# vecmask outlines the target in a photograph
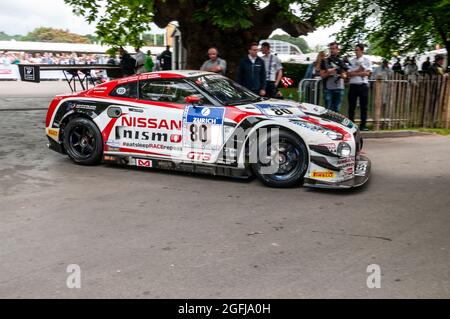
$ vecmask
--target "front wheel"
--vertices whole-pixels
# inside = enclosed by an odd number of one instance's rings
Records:
[[[277,133],[270,133],[259,138],[258,145],[259,151],[257,163],[252,164],[253,171],[260,181],[266,185],[271,187],[284,188],[291,187],[299,184],[306,172],[308,165],[308,154],[306,146],[298,136],[292,133],[284,131],[280,131]]]
[[[82,165],[93,165],[97,164],[101,161],[103,153],[103,144],[101,132],[95,124],[90,119],[79,117],[70,121],[66,126],[64,130],[64,137],[63,142],[68,155],[75,163]]]

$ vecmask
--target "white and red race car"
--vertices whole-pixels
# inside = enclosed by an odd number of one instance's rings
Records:
[[[289,187],[301,183],[308,186],[332,188],[349,188],[363,185],[370,177],[370,160],[361,154],[363,143],[357,126],[345,117],[319,106],[284,100],[261,98],[228,78],[213,73],[197,71],[167,71],[139,75],[111,81],[79,93],[55,97],[50,105],[46,120],[46,131],[50,148],[69,156],[77,164],[92,165],[104,162],[112,162],[126,165],[239,177],[257,176],[264,184],[274,187]]]

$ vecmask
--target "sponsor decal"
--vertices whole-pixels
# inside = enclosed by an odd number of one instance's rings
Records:
[[[182,140],[182,135],[178,134],[172,134],[170,137],[170,142],[173,143],[180,143]]]
[[[223,125],[225,112],[225,108],[221,107],[201,107],[187,106],[183,118],[183,139],[184,147],[192,149],[207,150],[217,150],[222,147],[224,139],[224,127]]]
[[[205,161],[210,161],[211,159],[211,154],[207,153],[195,152],[191,152],[187,154],[187,158],[190,160]]]
[[[24,69],[24,80],[27,81],[35,81],[35,68],[33,67],[29,67],[25,66]]]
[[[116,93],[119,95],[123,95],[127,92],[126,88],[122,87],[118,87],[120,88],[117,88]]]
[[[115,156],[105,155],[103,158],[104,161],[117,161],[118,158]]]
[[[139,80],[143,80],[155,78],[161,78],[161,75],[159,74],[143,74],[138,77]]]
[[[318,146],[326,147],[330,152],[335,153],[337,152],[337,145],[333,143],[326,143],[324,144],[319,144]]]
[[[123,147],[132,148],[151,149],[165,150],[172,151],[181,151],[182,149],[183,148],[177,146],[165,145],[156,143],[152,143],[132,142],[123,142]]]
[[[331,179],[336,178],[336,173],[332,171],[314,171],[311,173],[311,177],[314,178],[327,179]]]
[[[153,162],[151,160],[141,159],[136,159],[136,166],[139,167],[143,167],[152,168],[153,166]]]
[[[345,174],[348,175],[352,175],[354,171],[354,168],[352,167],[348,167],[350,168],[346,168],[344,171]]]
[[[211,114],[211,110],[208,108],[204,108],[201,112],[202,115],[206,117],[210,115]]]
[[[67,110],[79,109],[84,110],[90,110],[95,111],[97,107],[94,105],[80,104],[69,102],[67,105]]]
[[[303,114],[298,107],[292,106],[293,105],[279,104],[255,104],[256,107],[265,115],[271,117],[297,117]]]
[[[341,167],[342,168],[351,168],[353,174],[353,168],[355,165],[355,160],[352,158],[348,158],[344,159],[341,159],[337,161],[337,166]]]
[[[178,143],[182,142],[181,141],[181,134],[170,134],[163,132],[154,132],[146,131],[125,127],[118,126],[116,129],[116,134],[115,139],[120,140],[124,139],[127,140],[150,141]]]
[[[361,161],[357,163],[355,170],[355,176],[365,176],[367,170],[368,164],[368,162],[366,161]]]
[[[54,129],[48,129],[48,135],[53,138],[56,139],[58,139],[59,133],[59,131]]]
[[[197,107],[189,107],[187,114],[186,122],[191,123],[206,124],[223,125],[223,120],[225,109],[223,108],[219,108]]]
[[[156,129],[175,130],[181,130],[182,126],[181,121],[173,120],[169,120],[153,118],[137,117],[127,117],[125,116],[121,118],[121,124],[122,126],[142,128]]]
[[[78,109],[93,110],[93,111],[96,110],[96,106],[94,105],[77,104],[76,105],[75,103],[74,108]]]

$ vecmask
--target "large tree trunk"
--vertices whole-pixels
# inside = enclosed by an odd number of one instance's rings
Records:
[[[198,22],[193,19],[193,15],[198,8],[198,2],[194,1],[184,1],[166,0],[164,1],[155,1],[155,12],[154,21],[159,27],[164,28],[171,21],[177,20],[182,36],[182,45],[187,51],[187,69],[199,69],[204,61],[208,59],[207,52],[210,47],[217,47],[221,57],[227,61],[227,76],[234,79],[240,59],[248,54],[248,45],[252,42],[256,42],[269,37],[273,30],[281,28],[292,36],[296,36],[305,35],[314,30],[314,22],[320,10],[318,9],[312,15],[309,21],[294,23],[288,22],[285,15],[277,15],[284,10],[276,1],[270,3],[263,9],[253,9],[251,19],[253,24],[252,28],[244,30],[238,29],[221,29],[213,25],[213,21],[208,19],[202,22]],[[321,5],[317,7],[319,8],[329,0],[318,0]]]
[[[182,34],[183,47],[187,50],[187,68],[196,70],[200,68],[203,63],[209,58],[207,54],[208,49],[215,46],[219,51],[220,57],[227,61],[227,70],[226,75],[234,80],[240,59],[248,54],[248,45],[252,42],[256,42],[269,36],[271,32],[262,32],[252,29],[252,32],[244,31],[239,32],[218,30],[208,26],[192,23],[180,23],[180,30]],[[207,38],[205,35],[205,30],[209,30]]]

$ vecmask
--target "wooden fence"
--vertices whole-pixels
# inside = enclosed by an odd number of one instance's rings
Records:
[[[403,76],[399,74],[393,74],[387,78],[374,81],[372,93],[373,103],[372,109],[374,126],[374,130],[416,127],[449,128],[450,122],[450,77],[425,75],[411,76]]]

